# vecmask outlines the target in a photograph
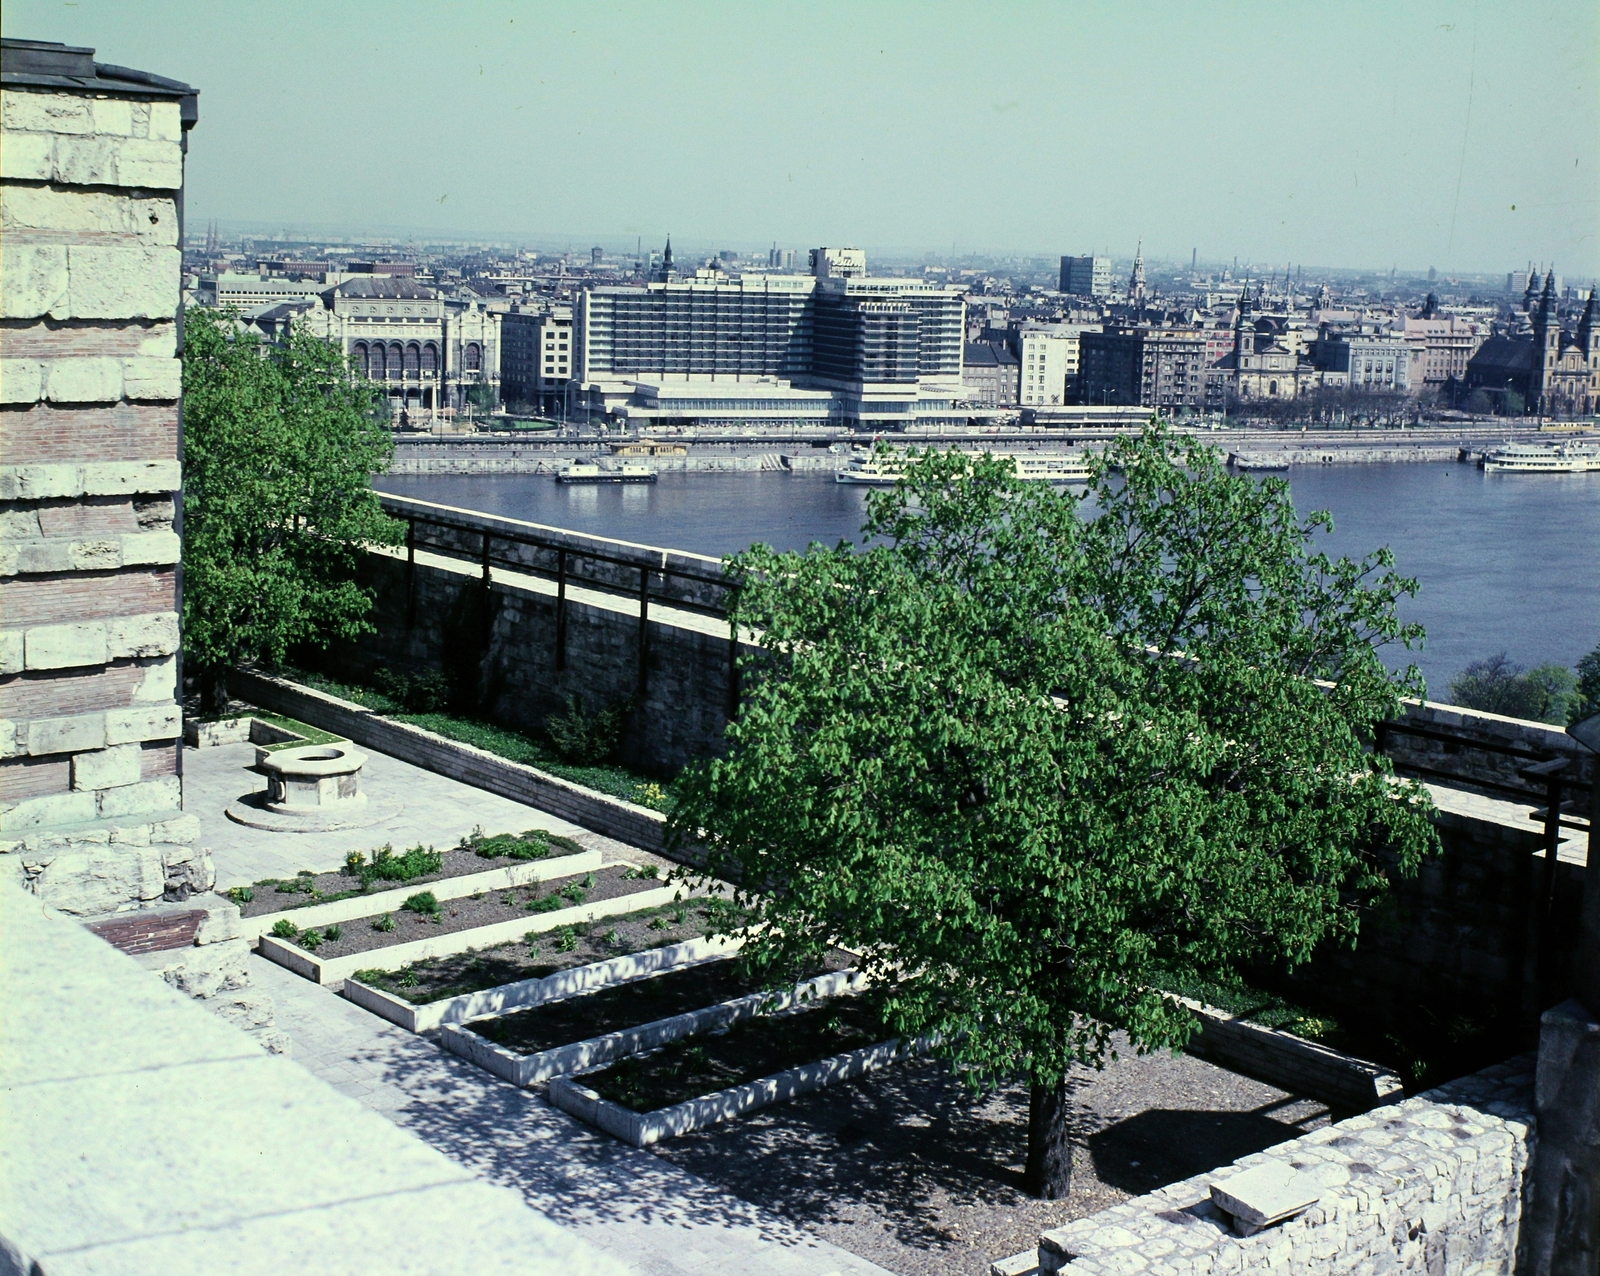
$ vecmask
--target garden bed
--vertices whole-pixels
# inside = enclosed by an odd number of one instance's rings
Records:
[[[336,982],[379,961],[398,967],[427,958],[464,952],[607,917],[671,903],[682,892],[678,887],[660,885],[658,879],[641,877],[638,867],[619,861],[599,869],[542,883],[503,887],[445,900],[427,888],[411,892],[393,911],[373,912],[370,900],[354,901],[366,905],[361,916],[339,924],[301,927],[292,915],[259,939],[260,953],[319,983]]]
[[[552,1080],[549,1093],[553,1104],[633,1145],[643,1146],[858,1076],[926,1049],[927,1041],[904,1042],[891,1036],[874,1006],[865,998],[842,996],[816,1005],[751,1016],[723,1030],[677,1040],[647,1054],[637,1054],[578,1077],[559,1076]]]
[[[861,977],[851,969],[838,969],[851,959],[849,954],[832,953],[826,964],[834,969],[784,990],[770,991],[743,974],[735,960],[710,961],[695,967],[552,1002],[510,1015],[442,1026],[441,1044],[518,1086],[527,1086],[659,1046],[682,1037],[722,1030],[739,1021],[853,990]],[[710,1005],[717,996],[731,993],[732,997]]]
[[[418,887],[427,886],[440,901],[599,869],[602,855],[572,840],[535,829],[523,834],[464,840],[463,845],[440,853],[422,845],[397,854],[388,846],[349,855],[344,868],[319,875],[306,871],[291,879],[267,879],[226,892],[241,910],[243,937],[253,939],[272,930],[279,921],[286,920],[298,929],[314,928],[397,909]]]

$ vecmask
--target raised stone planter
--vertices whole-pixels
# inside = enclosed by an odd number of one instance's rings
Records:
[[[318,984],[338,983],[357,971],[371,967],[378,961],[396,968],[429,957],[450,955],[516,940],[531,932],[542,932],[674,902],[681,892],[679,887],[666,886],[479,927],[326,959],[272,935],[261,935],[258,948],[261,955]],[[361,916],[376,916],[370,909]]]
[[[493,890],[514,887],[597,870],[602,866],[602,856],[599,850],[586,850],[579,853],[542,860],[520,862],[501,868],[419,884],[402,885],[394,889],[244,918],[241,923],[243,935],[252,941],[268,933],[280,920],[288,920],[299,928],[318,927],[395,911],[414,893],[425,888],[442,902]]]
[[[345,981],[342,995],[360,1006],[414,1033],[430,1032],[441,1027],[512,1012],[550,1001],[680,969],[735,952],[741,946],[736,940],[700,938],[573,968],[541,978],[529,979],[418,1005],[352,978]]]
[[[1291,1092],[1305,1095],[1345,1110],[1363,1111],[1399,1097],[1403,1090],[1401,1079],[1384,1067],[1285,1032],[1270,1029],[1191,999],[1174,998],[1199,1015],[1205,1026],[1189,1043],[1187,1051],[1226,1067],[1239,1069]]]
[[[925,1050],[929,1043],[925,1038],[908,1043],[896,1039],[800,1066],[745,1084],[647,1113],[638,1113],[605,1099],[573,1077],[559,1076],[550,1082],[549,1099],[557,1107],[635,1147],[642,1147],[689,1131],[722,1122],[754,1110],[854,1078]]]
[[[782,993],[759,992],[695,1011],[535,1053],[523,1054],[507,1049],[472,1031],[469,1025],[444,1024],[439,1042],[447,1049],[521,1088],[534,1085],[563,1075],[597,1067],[623,1057],[649,1050],[686,1036],[721,1029],[763,1013],[782,1011],[808,1000],[822,1000],[852,990],[861,978],[856,972],[847,970],[809,979]]]

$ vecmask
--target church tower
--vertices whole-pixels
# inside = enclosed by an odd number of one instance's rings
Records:
[[[1128,300],[1131,305],[1142,307],[1145,299],[1145,290],[1146,284],[1144,264],[1142,258],[1142,237],[1138,242],[1128,289]]]
[[[1585,360],[1586,374],[1584,380],[1585,390],[1581,410],[1586,415],[1597,410],[1600,405],[1600,333],[1595,324],[1595,288],[1591,288],[1577,331],[1578,348]]]
[[[1541,415],[1552,409],[1551,392],[1560,351],[1561,331],[1554,295],[1553,267],[1546,275],[1537,310],[1533,319],[1533,366],[1531,370],[1529,390],[1530,405]]]

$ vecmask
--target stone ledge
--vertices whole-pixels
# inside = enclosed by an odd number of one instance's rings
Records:
[[[0,500],[34,500],[70,498],[82,496],[169,495],[182,488],[181,464],[176,460],[0,465]]]

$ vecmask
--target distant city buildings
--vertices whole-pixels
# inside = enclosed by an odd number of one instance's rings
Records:
[[[1112,262],[1108,256],[1063,256],[1060,261],[1059,291],[1070,296],[1101,298],[1109,298],[1112,291]]]
[[[1020,383],[1020,362],[1005,340],[984,340],[966,343],[963,362],[963,384],[967,401],[975,407],[990,408],[1013,408],[1019,405]]]

